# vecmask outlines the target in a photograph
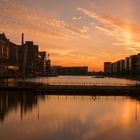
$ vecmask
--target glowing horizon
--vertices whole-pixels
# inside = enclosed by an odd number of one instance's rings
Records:
[[[88,66],[90,70],[94,70],[98,71],[103,70],[103,62],[106,61],[112,61],[112,62],[130,55],[140,52],[140,39],[139,35],[140,31],[140,27],[139,23],[140,19],[139,12],[140,14],[139,7],[140,1],[136,0],[129,0],[125,1],[117,0],[111,1],[113,0],[59,0],[59,2],[56,0],[23,0],[25,1],[17,0],[1,0],[0,7],[0,33],[4,32],[9,39],[13,42],[20,44],[21,42],[21,33],[25,33],[25,40],[32,40],[36,44],[40,46],[40,50],[46,51],[51,54],[52,65],[69,66]]]

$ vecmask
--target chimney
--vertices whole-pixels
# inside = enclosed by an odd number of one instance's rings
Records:
[[[22,33],[22,44],[21,44],[23,47],[24,43],[24,33]]]

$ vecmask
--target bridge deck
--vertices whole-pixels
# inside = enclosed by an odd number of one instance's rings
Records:
[[[31,91],[39,93],[52,94],[68,94],[73,95],[75,94],[80,95],[78,94],[85,95],[104,95],[108,94],[111,95],[133,95],[131,94],[137,95],[135,94],[140,95],[140,86],[132,85],[134,86],[109,86],[105,85],[100,86],[92,85],[51,85],[35,84],[23,83],[25,84],[21,84],[9,86],[2,86],[1,85],[0,90],[13,91],[27,91],[25,92]]]

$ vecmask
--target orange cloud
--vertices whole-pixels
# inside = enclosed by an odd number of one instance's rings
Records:
[[[80,26],[70,25],[63,20],[59,19],[56,18],[48,15],[44,12],[37,9],[36,10],[32,9],[34,8],[28,7],[19,3],[16,3],[12,1],[3,1],[2,5],[0,5],[1,12],[0,13],[0,22],[4,24],[5,22],[5,26],[12,26],[13,24],[27,30],[27,29],[31,30],[37,30],[43,32],[52,37],[54,37],[54,36],[59,38],[62,37],[63,39],[67,36],[68,37],[70,33],[76,35],[80,37],[84,37],[87,36],[82,33],[86,33],[88,29],[84,27]]]
[[[94,12],[92,12],[86,9],[80,8],[77,9],[82,12],[89,17],[94,19],[102,23],[102,25],[95,25],[95,28],[107,34],[107,35],[111,35],[117,38],[119,42],[118,43],[120,45],[124,45],[129,46],[128,50],[129,49],[131,45],[132,46],[131,48],[138,50],[140,50],[140,37],[138,37],[138,34],[140,34],[140,26],[136,24],[130,22],[124,21],[120,19],[116,18],[114,18],[108,15],[109,16],[104,15],[100,15]],[[117,43],[113,43],[116,44],[118,44]],[[136,47],[133,47],[134,46]]]

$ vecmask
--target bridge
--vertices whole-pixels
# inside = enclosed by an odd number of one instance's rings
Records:
[[[0,84],[0,91],[5,90],[9,92],[15,91],[19,91],[32,92],[44,94],[53,95],[140,95],[140,85],[136,83],[134,84],[115,84],[111,83],[101,84],[78,83],[64,83],[46,84],[39,83],[25,82],[17,82],[15,83],[8,83]]]

